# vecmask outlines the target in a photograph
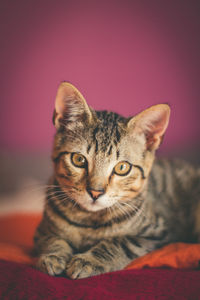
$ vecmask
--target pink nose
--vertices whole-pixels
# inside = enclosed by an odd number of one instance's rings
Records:
[[[90,194],[94,201],[100,196],[104,193],[104,190],[96,190],[88,189],[88,193]]]

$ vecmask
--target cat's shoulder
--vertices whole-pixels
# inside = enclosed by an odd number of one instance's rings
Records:
[[[154,162],[153,167],[158,166],[164,168],[168,166],[169,166],[173,168],[185,168],[190,167],[188,168],[193,168],[195,167],[194,164],[184,159],[175,157],[177,158],[156,158]]]
[[[155,159],[152,169],[153,172],[168,172],[179,174],[183,176],[184,174],[186,175],[191,174],[189,175],[196,174],[199,170],[200,172],[200,166],[194,164],[188,161],[181,158],[159,158]]]

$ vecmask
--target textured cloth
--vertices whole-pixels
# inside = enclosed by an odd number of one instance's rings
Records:
[[[35,261],[31,255],[31,251],[33,247],[33,236],[37,226],[40,221],[42,216],[39,214],[16,214],[12,215],[5,216],[0,218],[0,259],[3,259],[16,262],[21,262],[26,264],[33,265]]]
[[[31,252],[33,245],[33,235],[36,227],[41,219],[41,215],[14,215],[0,218],[0,260],[0,291],[0,299],[25,299],[47,299],[94,300],[103,299],[116,300],[121,299],[125,300],[143,299],[147,300],[152,299],[189,299],[193,300],[200,299],[200,271],[196,270],[200,256],[200,245],[178,243],[169,245],[146,255],[133,261],[127,268],[133,270],[124,270],[84,279],[78,280],[70,280],[66,278],[56,277],[52,277],[41,272],[33,268],[34,262]],[[194,268],[186,270],[164,268],[162,269],[155,269],[154,267]],[[143,268],[148,266],[152,268]]]
[[[130,270],[125,270],[101,275],[89,278],[77,280],[70,280],[66,278],[56,277],[52,277],[42,273],[29,266],[12,262],[0,261],[0,299],[6,300],[15,299],[25,300],[38,299],[54,299],[85,300],[127,300],[142,299],[146,300],[155,299],[167,299],[171,300],[176,299],[188,299],[195,300],[200,299],[200,272],[196,271],[171,269],[152,269]]]
[[[153,251],[146,255],[142,257],[136,259],[127,266],[126,269],[138,269],[146,267],[168,267],[173,268],[192,269],[196,269],[200,266],[199,261],[200,263],[200,244],[173,243],[166,246],[160,249]]]
[[[21,262],[26,264],[33,265],[35,261],[33,257],[31,257],[31,252],[33,245],[33,237],[36,227],[41,219],[41,215],[33,214],[21,214],[17,215],[14,215],[2,217],[0,219],[0,259],[3,259],[16,262]],[[154,251],[146,255],[135,260],[127,266],[127,269],[139,269],[145,267],[161,267],[184,268],[195,269],[199,266],[200,256],[200,244],[194,244],[175,243],[166,246],[160,249]]]

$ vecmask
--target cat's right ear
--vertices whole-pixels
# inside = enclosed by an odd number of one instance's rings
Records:
[[[163,138],[165,132],[167,128],[169,121],[170,113],[170,109],[169,105],[165,104],[159,104],[150,107],[129,120],[128,125],[130,132],[133,132],[140,135],[144,135],[146,139],[146,144],[147,150],[151,151],[152,150],[156,150],[159,146]]]
[[[55,126],[57,129],[68,124],[73,122],[90,121],[92,117],[92,113],[83,96],[75,86],[68,82],[62,82],[59,86],[57,92],[55,103],[55,108],[53,116],[53,122]]]

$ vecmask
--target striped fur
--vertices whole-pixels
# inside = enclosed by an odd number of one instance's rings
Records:
[[[153,136],[153,124],[149,124],[146,115],[151,114],[151,123],[155,111],[164,110],[165,106],[153,107],[153,111],[142,113],[142,117],[127,119],[113,112],[91,110],[75,90],[75,95],[69,95],[70,110],[67,110],[67,104],[63,105],[64,111],[55,112],[54,116],[61,116],[55,122],[57,127],[52,158],[54,163],[54,172],[46,192],[46,202],[42,221],[38,227],[34,237],[35,247],[39,257],[37,265],[39,269],[51,275],[64,274],[71,278],[81,278],[121,269],[134,259],[168,243],[177,241],[190,242],[199,242],[200,235],[200,170],[182,161],[154,160],[155,151],[166,128],[158,135],[158,129]],[[131,162],[130,172],[125,176],[120,176],[114,173],[115,165],[121,161]],[[85,157],[86,162],[83,168],[77,167],[72,163],[72,153],[79,153]],[[97,198],[92,198],[92,191],[101,191],[101,195]],[[165,113],[158,128],[166,127]],[[145,131],[148,125],[148,132],[141,131],[142,121],[145,118]],[[77,108],[73,109],[73,96],[76,100],[74,104]],[[70,85],[70,94],[74,87]],[[77,110],[80,102],[81,110]],[[75,111],[79,111],[77,119]],[[65,95],[68,91],[66,85]],[[159,123],[157,118],[155,124]]]

